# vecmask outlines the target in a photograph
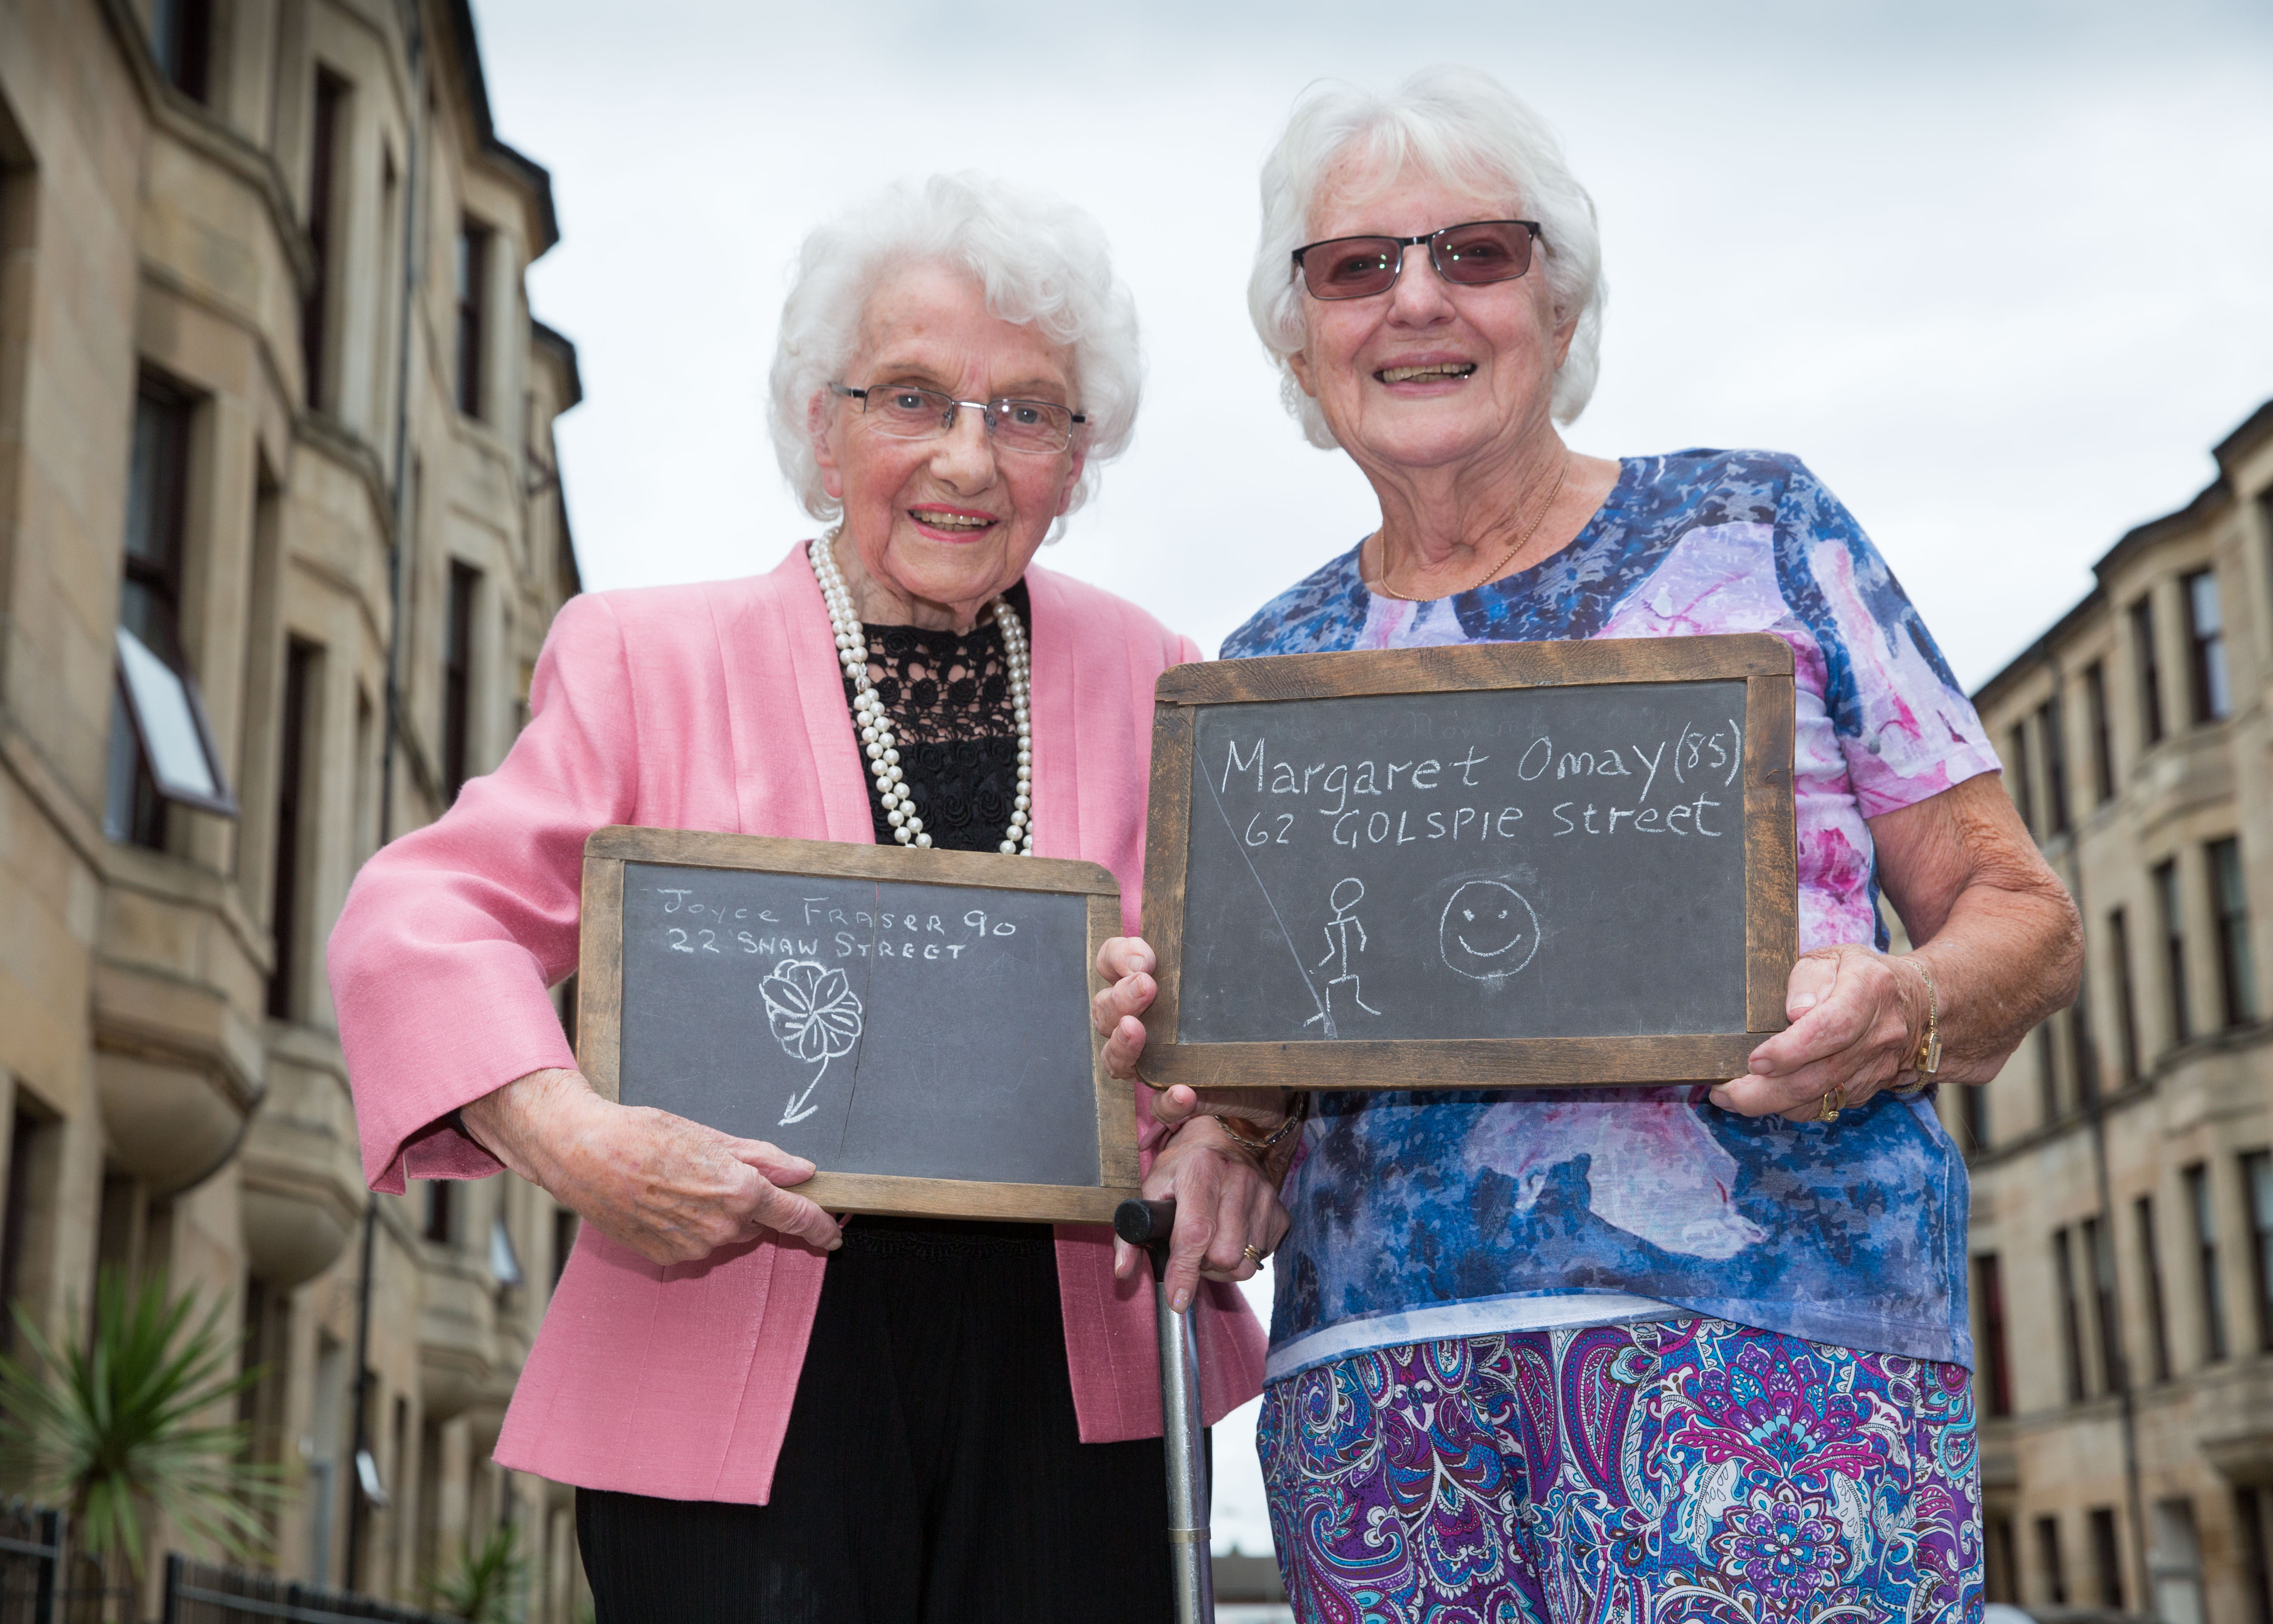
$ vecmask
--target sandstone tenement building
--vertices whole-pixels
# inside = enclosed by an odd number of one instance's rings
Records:
[[[2130,531],[2097,563],[2092,592],[1976,695],[2021,813],[2075,897],[2087,931],[2087,979],[2080,1004],[2042,1028],[1985,1089],[1944,1091],[1944,1117],[1969,1149],[1972,1180],[1971,1279],[1991,1597],[2029,1605],[2121,1608],[2179,1624],[2273,1624],[2273,944],[2265,934],[2273,903],[2273,401],[2215,447],[2217,477],[2182,509]]]
[[[468,0],[0,0],[0,1288],[53,1331],[85,1314],[99,1263],[165,1274],[229,1303],[266,1375],[244,1400],[259,1456],[289,1469],[294,1492],[275,1523],[274,1563],[285,1575],[409,1598],[469,1539],[509,1519],[532,1562],[531,1620],[572,1618],[575,1575],[566,1490],[499,1471],[487,1452],[572,1228],[542,1193],[506,1178],[378,1201],[364,1315],[364,1189],[321,953],[354,870],[384,836],[431,820],[510,744],[548,621],[578,584],[553,453],[552,422],[580,399],[574,348],[530,317],[522,276],[558,237],[549,177],[493,129]],[[357,1382],[356,1346],[367,1325],[370,1381]]]

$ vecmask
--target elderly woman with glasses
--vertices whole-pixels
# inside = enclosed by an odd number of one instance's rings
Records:
[[[1965,1168],[1928,1098],[1934,1085],[1984,1083],[2029,1029],[2074,996],[2081,958],[2074,910],[2014,816],[1977,716],[1886,563],[1847,511],[1797,458],[1763,451],[1690,450],[1613,460],[1577,453],[1561,438],[1593,389],[1603,298],[1594,208],[1539,119],[1482,74],[1437,69],[1384,97],[1326,86],[1302,101],[1268,164],[1250,309],[1310,441],[1350,455],[1375,489],[1380,513],[1362,538],[1272,601],[1225,643],[1226,657],[1525,640],[1772,632],[1795,653],[1799,960],[1788,983],[1789,1029],[1757,1046],[1745,1075],[1694,1088],[1319,1095],[1285,1186],[1293,1227],[1279,1258],[1261,1442],[1282,1569],[1302,1620],[1968,1619],[1979,1616],[1982,1557],[1969,1370]],[[1150,982],[1128,974],[1113,991],[1115,1066],[1136,1062]],[[1876,908],[1883,889],[1914,947],[1893,955]],[[1174,1089],[1155,1112],[1202,1126],[1189,1090]],[[1150,963],[1143,944],[1121,942],[1115,967]],[[1241,1100],[1239,1113],[1268,1124],[1274,1101]]]
[[[747,580],[579,597],[558,617],[533,679],[532,719],[496,774],[471,782],[441,820],[391,845],[364,869],[333,939],[330,968],[371,1187],[514,1171],[585,1219],[503,1425],[496,1460],[575,1486],[579,1543],[603,1621],[1158,1620],[1171,1605],[1152,1293],[1105,1228],[831,1217],[796,1191],[814,1166],[774,1147],[600,1097],[578,1073],[546,991],[576,964],[581,849],[593,829],[618,823],[1092,859],[1119,876],[1130,926],[1140,890],[1153,678],[1197,650],[1132,605],[1030,563],[1048,531],[1130,437],[1140,373],[1135,314],[1092,221],[1065,205],[968,175],[895,189],[808,238],[785,307],[772,378],[774,436],[785,474],[827,532]],[[1148,1188],[1180,1200],[1171,1296],[1195,1311],[1210,1421],[1259,1390],[1263,1337],[1233,1286],[1282,1235],[1286,1217],[1250,1155],[1216,1123],[1163,1148],[1147,1123]],[[982,1087],[967,1055],[941,1049],[938,1087]]]

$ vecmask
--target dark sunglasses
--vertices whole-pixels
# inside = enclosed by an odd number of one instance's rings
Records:
[[[1319,241],[1294,250],[1292,258],[1313,298],[1333,300],[1369,296],[1387,291],[1399,280],[1406,247],[1427,243],[1434,268],[1446,281],[1462,285],[1480,285],[1521,278],[1530,267],[1533,239],[1543,237],[1541,223],[1530,220],[1469,221],[1417,236],[1359,236]]]

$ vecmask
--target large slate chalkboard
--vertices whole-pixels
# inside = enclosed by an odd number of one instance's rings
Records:
[[[1117,894],[1108,873],[1091,864],[649,830],[603,830],[588,847],[585,963],[606,966],[585,989],[583,1063],[623,1104],[653,1106],[811,1158],[822,1171],[810,1193],[833,1210],[948,1212],[972,1217],[1099,1217],[1136,1181],[1128,1086],[1099,1077],[1088,1017],[1090,969],[1099,935],[1118,929]]]
[[[1777,1028],[1793,933],[1789,651],[1773,637],[1738,637],[1478,647],[1283,658],[1179,668],[1160,680],[1145,922],[1164,958],[1145,1071],[1152,1081],[1219,1086],[1298,1077],[1295,1086],[1452,1086],[1459,1082],[1661,1081],[1733,1074],[1760,1031]]]

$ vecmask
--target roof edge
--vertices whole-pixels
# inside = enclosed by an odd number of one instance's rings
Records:
[[[2184,506],[2137,525],[2122,535],[2093,565],[2094,575],[2104,582],[2106,577],[2131,561],[2138,553],[2171,535],[2200,524],[2231,498],[2231,486],[2224,474],[2197,492]]]
[[[532,245],[531,260],[540,257],[561,240],[549,169],[501,139],[497,135],[470,0],[447,0],[453,41],[461,68],[461,77],[484,155],[531,191],[537,206],[538,241]]]
[[[574,341],[540,319],[531,317],[530,323],[533,341],[539,347],[551,352],[560,358],[566,369],[568,387],[566,398],[559,408],[563,412],[581,403],[584,397],[581,377],[577,348]]]
[[[2166,537],[2204,522],[2233,498],[2231,465],[2273,435],[2273,399],[2267,400],[2211,450],[2220,474],[2181,507],[2141,523],[2124,533],[2092,565],[2096,583],[2093,588],[2046,631],[1973,691],[1972,698],[1978,706],[2023,672],[2047,659],[2051,646],[2102,601],[2110,577],[2142,551]]]
[[[1992,701],[2003,690],[2017,684],[2022,678],[2050,660],[2054,646],[2098,610],[2105,596],[2104,585],[2096,585],[2041,635],[1976,688],[1970,697],[1977,709]]]

